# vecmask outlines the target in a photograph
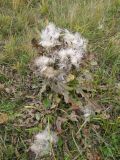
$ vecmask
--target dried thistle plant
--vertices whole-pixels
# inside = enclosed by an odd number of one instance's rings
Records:
[[[66,90],[67,76],[71,73],[73,69],[78,70],[80,67],[83,58],[84,58],[87,48],[87,40],[84,38],[78,33],[72,33],[66,29],[61,29],[56,27],[53,23],[49,23],[43,31],[42,29],[40,41],[36,44],[36,40],[32,41],[32,43],[35,42],[34,47],[36,45],[38,49],[39,48],[43,48],[42,49],[43,52],[41,56],[37,57],[34,62],[34,64],[37,68],[36,71],[37,75],[43,78],[51,88],[53,90],[58,93],[63,94],[66,101],[69,101],[65,98],[65,94],[67,98],[68,97],[68,93]]]

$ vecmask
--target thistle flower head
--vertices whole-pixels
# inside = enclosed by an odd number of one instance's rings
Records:
[[[61,61],[60,65],[63,66],[69,65],[68,66],[70,65],[68,64],[74,65],[72,66],[78,67],[83,56],[83,53],[76,49],[68,48],[67,49],[63,49],[58,52],[58,54],[60,58],[60,63]]]
[[[41,56],[37,58],[36,57],[35,64],[39,69],[44,70],[44,68],[45,68],[49,65],[55,62],[54,61],[53,59],[46,56]]]
[[[67,30],[65,30],[64,38],[64,42],[67,43],[68,47],[75,48],[73,49],[78,49],[82,51],[86,51],[87,40],[84,38],[77,32],[75,34],[71,33]]]
[[[47,25],[46,28],[42,31],[41,35],[41,39],[40,44],[41,45],[44,47],[50,48],[55,46],[56,45],[60,44],[58,39],[60,35],[61,30],[58,28],[57,29],[53,23],[49,23],[48,27]]]

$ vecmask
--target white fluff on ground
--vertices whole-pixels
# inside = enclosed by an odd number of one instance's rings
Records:
[[[51,153],[52,145],[55,145],[58,141],[58,137],[56,133],[52,131],[50,131],[48,127],[46,129],[36,135],[35,138],[34,142],[31,146],[30,149],[34,154],[35,152],[36,158],[44,156]]]
[[[93,115],[94,112],[93,111],[91,107],[89,106],[85,106],[85,109],[83,110],[84,114],[84,117],[86,122],[89,121],[90,121],[90,116]]]

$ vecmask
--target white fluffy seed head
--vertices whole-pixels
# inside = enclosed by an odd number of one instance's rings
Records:
[[[56,46],[54,45],[59,45],[60,44],[58,38],[59,40],[60,33],[61,31],[58,27],[57,29],[53,23],[49,23],[48,27],[47,25],[46,28],[42,31],[41,36],[40,46],[41,44],[43,47],[50,48]]]
[[[59,58],[60,56],[60,60],[61,62],[66,60],[67,58],[68,60],[68,57],[70,49],[61,49],[58,53]]]
[[[44,68],[45,68],[50,64],[54,63],[54,60],[53,59],[46,56],[41,56],[37,58],[36,57],[35,64],[36,66],[42,70]]]
[[[84,38],[78,33],[74,33],[74,34],[69,31],[65,29],[61,29],[56,27],[53,23],[49,23],[46,27],[42,32],[41,35],[41,39],[40,43],[46,50],[48,54],[48,55],[46,53],[46,56],[41,56],[35,60],[35,64],[38,68],[39,73],[45,78],[52,78],[57,80],[57,78],[60,79],[64,79],[63,76],[64,74],[64,78],[71,70],[73,65],[77,70],[79,68],[80,64],[85,52],[86,52],[87,40]],[[56,45],[60,45],[59,48],[60,49],[57,49]],[[57,70],[54,69],[56,66]],[[57,74],[60,73],[59,75]]]
[[[38,57],[35,61],[36,66],[39,66],[37,67],[44,65],[45,66],[49,64],[51,61],[52,63],[52,59],[46,56],[42,56]]]
[[[64,42],[67,43],[68,47],[71,47],[72,48],[81,50],[82,52],[86,51],[87,42],[88,41],[84,38],[77,32],[75,34],[71,33],[67,30],[65,30],[64,38]]]
[[[57,143],[58,139],[57,134],[54,132],[49,130],[49,128],[46,128],[45,130],[37,134],[35,137],[36,140],[34,141],[38,141],[41,142],[42,140],[46,140],[50,142],[51,143]]]
[[[48,79],[54,79],[57,75],[58,77],[59,72],[60,71],[56,70],[52,67],[47,67],[43,70],[41,70],[41,72],[42,76]]]
[[[66,48],[68,49],[63,49],[58,52],[58,56],[60,57],[61,66],[65,66],[69,64],[70,63],[76,67],[78,67],[80,63],[82,58],[83,58],[83,53],[78,50],[70,48]]]
[[[83,57],[83,53],[82,53],[78,50],[74,50],[73,54],[71,54],[71,61],[72,65],[73,65],[77,68],[78,68],[80,64]]]
[[[34,143],[31,145],[30,150],[35,153],[36,157],[36,158],[47,155],[48,154],[50,154],[51,150],[51,145],[53,145],[57,144],[58,140],[58,137],[56,133],[52,131],[49,130],[48,127],[46,129],[36,135],[35,138]]]

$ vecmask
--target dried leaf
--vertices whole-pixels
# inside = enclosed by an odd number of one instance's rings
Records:
[[[73,101],[73,100],[69,98],[68,104],[69,102],[73,110],[77,110],[80,109],[79,105]]]
[[[8,120],[8,115],[5,113],[0,113],[0,124],[3,124],[7,122]]]
[[[75,111],[71,111],[73,112],[69,115],[69,119],[72,121],[76,121],[77,123],[78,119],[77,121],[78,116],[76,115]]]
[[[56,96],[55,101],[58,105],[59,104],[61,100],[58,96]]]
[[[46,91],[47,83],[44,83],[41,89],[39,94],[41,98],[42,93],[44,93]]]
[[[51,109],[56,108],[59,104],[61,100],[57,95],[56,95],[53,100],[53,102],[51,108]]]
[[[63,93],[65,103],[69,103],[69,93],[67,91]]]
[[[76,91],[76,92],[81,94],[83,98],[84,96],[85,100],[88,104],[93,110],[94,111],[100,113],[100,112],[103,108],[103,106],[98,105],[94,100],[89,98],[88,94],[85,93],[81,88],[77,88]]]
[[[90,151],[87,152],[87,159],[90,160],[101,160],[101,158],[99,154],[95,151],[90,150]]]
[[[93,53],[89,53],[86,58],[87,58],[88,61],[91,61],[96,59],[95,54]]]
[[[61,127],[62,123],[66,122],[67,120],[67,119],[62,117],[58,117],[56,121],[56,124],[57,130],[60,134],[62,132],[62,128]]]
[[[45,48],[40,45],[39,42],[40,41],[37,41],[34,37],[31,41],[33,47],[37,49],[39,54],[43,54],[45,52]]]
[[[66,84],[60,83],[60,82],[56,84],[52,83],[51,84],[52,91],[53,89],[55,92],[64,96],[65,103],[68,103],[69,99],[69,93],[67,89],[66,88]]]

